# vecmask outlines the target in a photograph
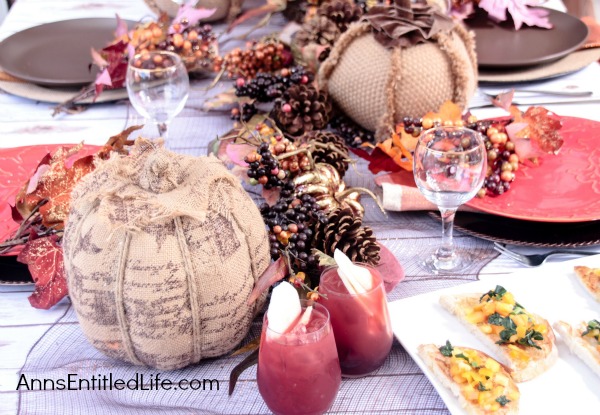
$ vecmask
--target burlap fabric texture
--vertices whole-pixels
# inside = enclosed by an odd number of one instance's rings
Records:
[[[203,19],[203,21],[211,22],[224,19],[228,20],[232,20],[240,13],[243,0],[198,0],[194,7],[199,8],[216,9],[215,13],[207,18]],[[175,17],[180,7],[181,2],[178,2],[174,0],[144,0],[147,5],[157,14],[165,13],[170,17]]]
[[[64,237],[64,260],[70,296],[82,329],[90,343],[108,356],[132,363],[167,370],[181,368],[207,358],[223,355],[234,349],[247,333],[253,319],[264,303],[266,294],[250,307],[246,302],[257,280],[270,262],[269,245],[264,223],[256,206],[235,177],[214,157],[194,157],[173,153],[147,140],[138,139],[131,155],[126,157],[114,155],[82,180],[72,192],[72,206]]]
[[[389,136],[390,130],[406,116],[419,117],[430,111],[435,111],[448,99],[464,109],[477,88],[477,64],[473,34],[457,23],[450,32],[441,32],[433,36],[433,40],[405,48],[399,47],[387,49],[375,40],[368,23],[359,22],[351,25],[335,44],[329,56],[320,66],[318,75],[319,85],[327,91],[343,112],[363,127],[376,133],[380,138]]]

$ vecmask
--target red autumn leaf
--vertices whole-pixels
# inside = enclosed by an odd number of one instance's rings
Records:
[[[378,242],[380,249],[380,259],[379,263],[376,267],[383,279],[386,292],[390,292],[395,286],[405,278],[405,273],[404,269],[394,254],[385,246]]]
[[[23,218],[21,214],[17,208],[16,207],[16,206],[9,205],[11,209],[11,214],[13,221],[17,223],[21,223],[23,220]]]
[[[259,278],[255,285],[253,290],[250,295],[247,302],[250,305],[254,303],[261,295],[264,292],[269,289],[271,285],[287,276],[289,272],[287,265],[282,256],[275,261],[271,263]]]
[[[501,108],[509,112],[511,111],[512,102],[514,98],[514,89],[500,94],[491,100],[493,105],[497,107]]]
[[[362,149],[358,149],[352,148],[351,151],[358,156],[368,161],[369,165],[368,167],[370,171],[374,174],[384,171],[391,172],[396,172],[402,170],[402,169],[399,165],[395,163],[393,159],[383,152],[380,148],[376,148],[370,153]]]
[[[239,144],[231,143],[226,146],[225,152],[227,156],[230,161],[237,165],[247,167],[248,163],[243,159],[251,152],[256,150],[256,146],[254,146],[247,144]]]
[[[531,132],[530,137],[542,152],[557,154],[564,143],[563,139],[559,132],[562,127],[562,122],[560,118],[550,111],[543,107],[529,107],[523,115],[523,120],[528,123]]]
[[[66,280],[64,273],[64,265],[62,248],[57,241],[59,236],[53,235],[30,240],[19,254],[17,260],[28,265],[29,270],[35,283],[35,290],[29,298],[31,305],[36,308],[48,309],[60,301],[68,292]]]

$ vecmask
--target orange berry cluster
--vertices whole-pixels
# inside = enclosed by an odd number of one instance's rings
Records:
[[[168,33],[168,25],[164,23],[154,22],[150,22],[136,27],[132,32],[129,38],[129,42],[135,49],[136,54],[148,51],[161,50],[166,50],[179,54],[184,62],[188,70],[196,70],[200,69],[211,70],[216,59],[218,59],[218,45],[211,26],[199,24],[192,26],[181,28],[176,28],[175,33]]]
[[[293,56],[290,49],[278,40],[248,42],[245,49],[237,48],[232,50],[223,57],[215,61],[215,71],[219,71],[224,70],[227,76],[231,78],[243,77],[247,79],[252,79],[260,72],[271,72],[292,66],[293,60]]]

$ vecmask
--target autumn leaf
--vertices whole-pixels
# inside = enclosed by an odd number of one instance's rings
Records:
[[[244,358],[239,364],[235,366],[230,374],[229,388],[228,393],[230,397],[234,390],[236,384],[239,377],[245,370],[254,365],[258,363],[259,348],[256,348],[253,352]]]
[[[499,94],[495,97],[491,99],[492,104],[497,107],[501,108],[511,113],[512,102],[514,98],[514,89]]]
[[[368,161],[369,163],[368,167],[372,174],[377,174],[383,171],[388,172],[396,172],[402,170],[402,168],[394,162],[394,160],[390,157],[380,148],[376,147],[370,153],[363,149],[351,148],[351,151],[358,156]]]
[[[37,238],[31,238],[18,255],[17,260],[28,265],[29,270],[35,283],[35,290],[29,298],[30,303],[33,307],[43,309],[49,309],[60,301],[68,292],[67,284],[64,272],[64,267],[63,252],[61,247],[58,243],[58,234],[45,237]]]
[[[60,147],[46,164],[39,165],[36,172],[44,171],[42,174],[35,174],[32,178],[36,184],[32,190],[29,181],[25,184],[17,196],[17,208],[22,217],[27,217],[35,207],[45,200],[48,201],[39,210],[44,226],[62,229],[70,208],[70,194],[75,184],[84,176],[93,170],[93,156],[86,156],[76,160],[69,168],[67,163],[70,158],[75,155],[82,149],[83,144],[72,147]]]
[[[506,130],[509,138],[515,145],[515,151],[519,157],[524,162],[527,160],[537,163],[537,159],[547,153],[553,154],[557,154],[564,143],[564,141],[559,131],[562,127],[562,122],[560,118],[543,107],[529,107],[525,113],[514,113],[514,122],[506,126]]]
[[[530,137],[543,152],[548,153],[557,154],[564,143],[563,139],[559,132],[562,127],[562,122],[560,118],[545,108],[541,107],[529,107],[523,115],[523,120],[528,123],[531,131]]]
[[[98,157],[105,160],[109,158],[111,152],[116,152],[120,154],[127,154],[129,153],[126,147],[134,144],[134,140],[129,139],[130,134],[135,131],[139,130],[145,126],[143,125],[133,125],[122,131],[122,132],[110,137],[106,144],[103,147],[97,154]]]
[[[287,276],[289,272],[288,267],[282,256],[275,261],[271,263],[259,278],[247,301],[249,305],[253,304],[271,285]]]
[[[216,8],[211,9],[201,8],[196,8],[191,2],[182,4],[179,9],[177,14],[169,28],[168,34],[180,33],[187,27],[193,27],[201,20],[210,17],[216,12]]]
[[[247,167],[248,163],[244,160],[247,155],[252,152],[256,150],[256,146],[254,146],[247,144],[240,144],[230,143],[226,148],[226,153],[230,161],[238,166],[242,166]]]
[[[462,110],[458,105],[451,101],[447,99],[441,106],[437,112],[429,112],[423,116],[424,120],[426,118],[434,119],[439,118],[442,122],[447,121],[457,121],[461,119],[462,115]]]
[[[405,273],[404,269],[394,254],[384,245],[378,242],[380,249],[380,260],[377,269],[382,276],[385,276],[384,281],[386,292],[390,292],[395,286],[405,278]]]

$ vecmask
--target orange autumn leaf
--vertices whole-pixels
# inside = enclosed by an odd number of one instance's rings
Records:
[[[17,196],[17,208],[23,217],[27,217],[40,202],[47,200],[39,210],[44,226],[62,229],[70,207],[70,194],[73,187],[81,178],[93,170],[93,156],[86,156],[77,160],[68,168],[67,160],[76,154],[82,149],[83,143],[73,147],[60,147],[50,158],[47,162],[40,164],[32,179],[35,178],[35,182],[28,181],[23,187]]]
[[[382,151],[392,158],[395,163],[402,168],[409,171],[412,171],[413,158],[412,154],[402,143],[400,135],[394,132],[392,135],[392,137],[380,143],[378,143],[376,147],[380,148]]]
[[[405,149],[413,153],[418,141],[418,136],[414,136],[413,134],[409,134],[405,132],[402,125],[396,125],[396,132],[400,137],[400,141]]]
[[[447,100],[442,104],[437,113],[435,112],[429,112],[422,117],[427,118],[434,119],[439,118],[442,122],[447,121],[457,121],[461,119],[462,115],[462,109],[458,105],[451,101]]]

